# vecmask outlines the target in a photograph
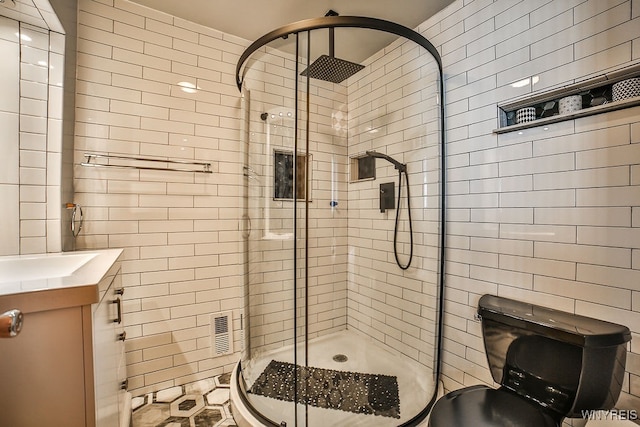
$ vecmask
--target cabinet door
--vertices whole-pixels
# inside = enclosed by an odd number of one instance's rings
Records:
[[[129,423],[131,414],[131,408],[130,403],[126,400],[131,398],[127,396],[126,384],[127,384],[126,362],[125,355],[125,346],[121,344],[120,349],[119,361],[117,369],[117,380],[120,387],[118,394],[119,419],[120,422],[119,427],[130,427]],[[124,414],[123,412],[128,410],[129,414]]]
[[[116,364],[116,379],[119,419],[119,423],[120,427],[129,427],[130,413],[128,418],[123,412],[127,410],[130,412],[130,405],[126,406],[127,394],[127,384],[128,384],[126,367],[125,348],[126,333],[124,329],[124,322],[122,318],[122,301],[120,301],[120,312],[116,313],[119,317],[120,322],[114,322],[116,338],[115,352],[117,353]],[[117,297],[121,300],[124,293],[124,289],[122,285],[122,275],[117,273],[112,286]]]
[[[80,307],[66,308],[25,314],[24,326],[18,337],[0,340],[0,427],[44,427],[49,426],[82,427],[86,426],[83,331],[82,312]]]
[[[102,300],[98,304],[94,312],[93,326],[94,330],[94,372],[96,407],[96,427],[113,427],[119,425],[119,410],[118,393],[120,389],[118,378],[118,364],[120,360],[120,342],[116,330],[118,325],[115,321],[118,317],[119,296],[115,294],[113,284],[108,289]]]

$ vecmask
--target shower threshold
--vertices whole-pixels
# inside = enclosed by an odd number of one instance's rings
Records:
[[[363,414],[334,409],[298,404],[298,425],[313,427],[340,426],[368,426],[395,427],[409,420],[419,413],[432,396],[434,387],[432,370],[407,357],[386,349],[380,344],[353,331],[345,330],[310,340],[308,344],[309,357],[308,366],[320,369],[390,376],[396,377],[399,394],[400,419],[370,414]],[[296,426],[293,403],[248,392],[247,396],[252,406],[267,418],[279,424],[283,421],[289,426]],[[266,354],[253,360],[251,366],[244,367],[244,379],[249,390],[272,361],[294,364],[292,346]],[[236,381],[232,380],[231,398],[236,422],[241,426],[260,426],[239,398]],[[346,360],[342,357],[334,359],[336,355],[346,356]],[[246,417],[251,418],[243,422]]]

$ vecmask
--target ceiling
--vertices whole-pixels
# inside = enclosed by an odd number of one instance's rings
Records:
[[[282,26],[305,19],[323,17],[330,8],[343,16],[361,16],[377,18],[394,22],[413,29],[455,0],[448,0],[295,0],[130,0],[136,3],[239,37],[248,41],[253,41],[265,34]],[[336,33],[335,53],[337,57],[355,62],[361,62],[393,41],[396,37],[390,34],[377,31],[337,28]],[[18,20],[55,31],[64,32],[48,0],[7,0],[0,4],[0,14]],[[313,58],[328,51],[328,34],[325,29],[324,33],[314,32],[311,38]],[[294,47],[294,39],[273,41],[269,46],[293,52]]]
[[[321,17],[331,8],[342,16],[364,16],[388,20],[414,29],[454,0],[314,0],[231,0],[131,0],[134,2],[253,42],[263,35],[282,26],[305,19]],[[340,38],[340,31],[351,31],[343,29],[336,29],[336,56],[340,57],[342,52],[348,52],[352,61],[359,62],[389,44],[395,37],[383,33],[370,31],[365,36],[365,31],[361,30],[352,35]],[[273,47],[282,47],[285,43],[281,42]],[[328,45],[326,41],[318,47]]]

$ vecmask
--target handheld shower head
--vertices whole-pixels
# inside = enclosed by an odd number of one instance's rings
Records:
[[[386,160],[394,165],[395,169],[396,169],[400,172],[402,172],[406,171],[406,164],[400,163],[400,162],[385,154],[377,152],[378,151],[366,151],[365,154],[370,157],[376,158],[380,158]]]
[[[408,269],[411,264],[413,253],[413,232],[411,215],[409,183],[409,176],[407,170],[407,165],[400,162],[385,154],[374,151],[366,151],[365,154],[370,157],[383,159],[393,164],[398,171],[398,194],[394,233],[394,253],[397,265],[403,270]],[[405,179],[407,186],[407,206],[410,243],[410,251],[409,258],[406,264],[402,264],[398,255],[397,241],[399,229],[399,217],[401,205],[402,176],[404,172]],[[382,185],[381,187],[381,193],[383,190]],[[381,207],[382,205],[382,196],[381,198]]]

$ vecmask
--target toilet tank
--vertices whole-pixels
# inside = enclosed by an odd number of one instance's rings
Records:
[[[583,410],[612,409],[618,398],[623,383],[626,359],[626,343],[632,338],[629,329],[625,326],[492,295],[483,295],[479,301],[478,312],[482,319],[483,337],[489,366],[494,380],[502,386],[565,417],[583,417]]]

